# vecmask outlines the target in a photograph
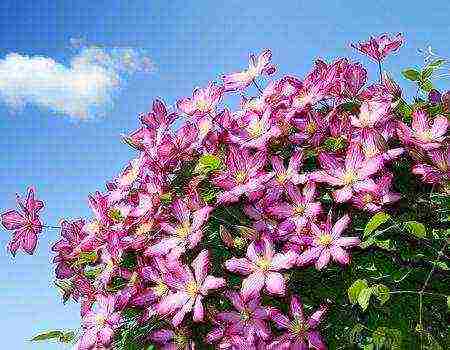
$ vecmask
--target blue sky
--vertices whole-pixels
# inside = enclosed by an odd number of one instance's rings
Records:
[[[394,77],[400,80],[399,70],[411,64],[421,65],[422,60],[416,50],[431,45],[436,52],[448,57],[450,50],[448,16],[450,9],[448,1],[417,2],[403,1],[335,1],[331,0],[299,1],[223,1],[122,1],[110,0],[106,1],[2,0],[0,4],[0,60],[10,53],[44,56],[67,65],[74,53],[68,48],[70,38],[85,38],[87,42],[106,47],[131,47],[145,50],[159,68],[153,74],[136,73],[122,87],[104,116],[85,121],[76,121],[72,118],[35,105],[29,105],[19,112],[13,112],[0,98],[0,209],[14,205],[14,192],[23,192],[28,184],[35,184],[38,194],[48,204],[43,217],[48,224],[57,224],[62,217],[76,218],[89,215],[86,199],[89,193],[102,188],[105,181],[113,177],[133,154],[120,140],[119,135],[138,126],[136,116],[148,108],[154,98],[160,96],[171,104],[180,96],[189,95],[194,85],[202,85],[226,72],[244,67],[249,53],[270,47],[280,72],[302,75],[309,69],[314,58],[320,56],[328,59],[339,56],[346,56],[370,63],[347,47],[350,41],[362,40],[370,35],[385,32],[403,32],[408,42],[398,55],[388,60],[386,68],[394,72]],[[0,231],[0,298],[2,347],[12,349],[61,349],[59,345],[30,344],[25,340],[40,330],[60,328],[74,328],[79,324],[77,305],[62,306],[57,290],[51,288],[53,275],[49,247],[58,235],[56,229],[43,232],[35,257],[20,255],[13,261],[5,249],[10,234]],[[370,64],[371,78],[375,77],[376,67]]]

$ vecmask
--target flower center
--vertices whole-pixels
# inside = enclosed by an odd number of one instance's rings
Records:
[[[87,230],[91,232],[96,233],[96,234],[100,232],[100,224],[98,220],[94,220],[87,224]]]
[[[179,332],[175,333],[175,334],[173,339],[175,344],[176,344],[177,348],[182,349],[184,349],[188,343],[188,337],[183,333]]]
[[[439,160],[436,164],[439,169],[444,172],[448,171],[449,167],[446,161],[442,160],[440,162]]]
[[[186,287],[186,293],[187,293],[189,297],[193,298],[196,297],[199,291],[199,289],[197,283],[194,281],[192,281],[188,283]]]
[[[105,315],[101,314],[97,314],[95,317],[95,321],[96,323],[99,327],[103,327],[106,322],[106,318]]]
[[[296,318],[296,319],[293,320],[290,326],[290,329],[293,334],[298,337],[303,337],[309,329],[309,328],[308,324],[307,324]]]
[[[207,101],[203,100],[198,100],[196,103],[196,108],[200,111],[204,112],[208,112],[210,108],[209,107],[209,103]]]
[[[188,222],[184,222],[179,226],[177,227],[176,232],[177,236],[184,239],[185,238],[189,235],[190,231],[190,223]]]
[[[256,78],[258,75],[258,71],[256,67],[252,67],[250,68],[246,71],[246,72],[249,78],[252,79]]]
[[[163,282],[162,281],[158,281],[157,285],[152,288],[156,295],[161,296],[165,295],[168,291],[169,290],[167,285]]]
[[[276,179],[279,183],[284,184],[288,177],[288,175],[285,171],[284,173],[279,173],[281,174],[276,175]]]
[[[317,242],[321,245],[325,246],[329,246],[333,241],[333,239],[331,235],[329,234],[322,234],[317,240]]]
[[[251,316],[251,312],[249,310],[245,309],[243,309],[240,313],[240,317],[242,321],[247,321],[249,320]]]
[[[344,175],[342,179],[345,185],[348,185],[352,183],[356,180],[357,180],[357,176],[355,172],[352,170],[348,170]]]
[[[261,270],[266,271],[268,270],[271,264],[271,263],[268,259],[262,258],[258,260],[256,264]]]
[[[300,204],[295,207],[294,208],[293,213],[294,211],[294,215],[302,215],[305,211],[305,206]]]
[[[247,173],[243,171],[239,171],[235,173],[235,181],[239,184],[240,184],[244,183],[247,177]]]
[[[250,125],[249,124],[248,131],[249,135],[253,138],[256,138],[262,136],[263,132],[263,126],[261,122],[259,121],[258,121],[254,123]]]
[[[307,124],[306,129],[307,133],[312,134],[316,132],[317,128],[317,124],[313,122],[311,122]]]
[[[143,235],[149,232],[153,229],[153,221],[149,221],[151,222],[145,222],[138,226],[135,232],[136,235]]]
[[[362,201],[366,204],[371,203],[373,200],[373,196],[370,194],[369,193],[365,194],[362,198]]]
[[[433,137],[431,130],[426,130],[418,133],[419,138],[424,141],[430,141],[434,138]]]

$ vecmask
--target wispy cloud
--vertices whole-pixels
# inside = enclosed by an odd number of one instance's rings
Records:
[[[153,73],[156,68],[152,60],[146,55],[144,51],[131,48],[106,48],[94,46],[85,46],[81,43],[67,65],[49,57],[37,56],[28,56],[16,53],[10,53],[0,60],[0,102],[4,103],[14,111],[20,111],[27,105],[34,105],[40,108],[51,111],[58,115],[65,115],[79,119],[85,119],[100,115],[111,105],[117,92],[125,85],[128,76],[137,72]],[[75,47],[72,40],[71,45]]]

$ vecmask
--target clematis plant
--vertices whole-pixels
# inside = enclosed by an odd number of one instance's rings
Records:
[[[26,200],[17,197],[18,208],[1,213],[1,225],[12,234],[7,250],[15,257],[19,250],[32,255],[44,228],[60,229],[60,235],[51,247],[57,288],[61,291],[63,301],[80,303],[80,331],[67,333],[56,331],[37,336],[34,340],[51,339],[70,343],[78,350],[180,349],[189,350],[209,348],[244,350],[352,348],[359,345],[365,348],[417,348],[429,340],[445,316],[441,314],[425,326],[424,297],[442,298],[450,292],[431,278],[447,268],[446,256],[447,201],[450,190],[450,154],[448,127],[450,94],[434,88],[429,91],[433,72],[446,63],[441,58],[431,62],[420,72],[402,72],[423,89],[412,103],[389,73],[381,70],[381,63],[403,45],[404,37],[384,34],[352,46],[379,64],[381,81],[374,81],[364,64],[342,57],[331,60],[316,59],[304,77],[289,74],[273,77],[276,70],[270,49],[250,56],[248,68],[221,76],[221,82],[212,81],[172,104],[156,98],[149,111],[139,115],[139,127],[122,138],[136,153],[115,178],[109,179],[104,189],[95,191],[86,199],[93,214],[83,218],[62,219],[59,226],[45,225],[41,212],[45,202],[36,199],[34,187],[29,188]],[[388,299],[395,296],[419,300],[417,328],[395,332],[387,327],[391,316],[395,325],[411,324],[411,302],[388,313]],[[382,306],[364,314],[375,297]],[[425,270],[424,283],[417,292],[418,279]],[[312,316],[306,317],[298,293],[302,293],[306,311]],[[409,289],[389,291],[388,285],[396,289],[408,283]],[[408,322],[395,318],[406,310]],[[405,345],[396,343],[404,332]],[[353,285],[348,276],[359,278]],[[340,218],[333,223],[332,212]],[[422,254],[415,249],[431,249]],[[444,331],[436,331],[443,340]]]

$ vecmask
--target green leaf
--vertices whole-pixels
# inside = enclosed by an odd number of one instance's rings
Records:
[[[402,120],[406,122],[410,122],[411,120],[413,109],[407,102],[402,99],[398,101],[398,103],[396,107],[395,106],[395,111],[401,116]]]
[[[429,78],[430,76],[431,78],[432,72],[433,74],[434,68],[432,67],[426,67],[426,68],[422,70],[421,75],[421,80],[425,80]]]
[[[374,244],[378,247],[382,249],[388,250],[389,251],[393,251],[395,250],[395,246],[393,242],[389,239],[385,240],[375,240]]]
[[[417,81],[420,77],[420,72],[414,69],[406,69],[402,71],[402,75],[407,79],[413,81]]]
[[[86,264],[90,264],[96,262],[98,258],[97,253],[94,251],[90,251],[92,252],[81,252],[78,257],[76,261],[72,264],[76,267],[79,267],[84,265]]]
[[[381,306],[382,305],[388,301],[390,297],[389,290],[390,289],[386,286],[382,284],[378,284],[374,286],[373,287],[373,293],[380,302]]]
[[[436,69],[440,67],[442,65],[446,63],[446,60],[444,59],[437,59],[429,63],[426,67],[429,68],[427,67],[431,68]]]
[[[361,290],[358,296],[358,303],[364,311],[366,310],[369,305],[370,299],[371,296],[373,291],[372,288],[366,288]]]
[[[377,348],[384,346],[386,349],[399,350],[401,349],[401,338],[402,334],[398,329],[394,329],[386,327],[378,327],[372,334],[372,339]]]
[[[75,332],[71,331],[65,332],[57,330],[52,330],[54,331],[49,331],[37,334],[32,338],[29,340],[33,342],[40,341],[48,341],[55,340],[64,343],[68,343],[72,341],[75,337]]]
[[[358,323],[354,325],[350,333],[350,342],[352,343],[356,343],[357,341],[358,336],[360,335],[365,328],[364,324]]]
[[[433,89],[433,85],[431,81],[427,79],[419,81],[418,85],[423,91],[428,92],[432,90]]]
[[[212,154],[205,154],[200,157],[200,158],[194,170],[194,173],[199,174],[205,174],[205,175],[213,171],[219,170],[221,167],[222,163],[220,159],[216,156]]]
[[[405,227],[408,232],[418,238],[422,238],[426,237],[426,230],[425,226],[421,223],[416,221],[409,221],[405,223]]]
[[[447,271],[450,270],[450,269],[447,263],[443,261],[433,261],[431,262],[436,268]]]
[[[379,212],[374,215],[368,222],[364,230],[364,234],[363,237],[365,238],[369,235],[381,225],[386,222],[390,219],[390,215],[383,212]]]
[[[450,296],[447,296],[447,302],[448,310],[450,310]]]
[[[363,289],[369,288],[366,280],[357,279],[348,289],[348,296],[350,301],[353,305],[357,303],[359,295]]]

